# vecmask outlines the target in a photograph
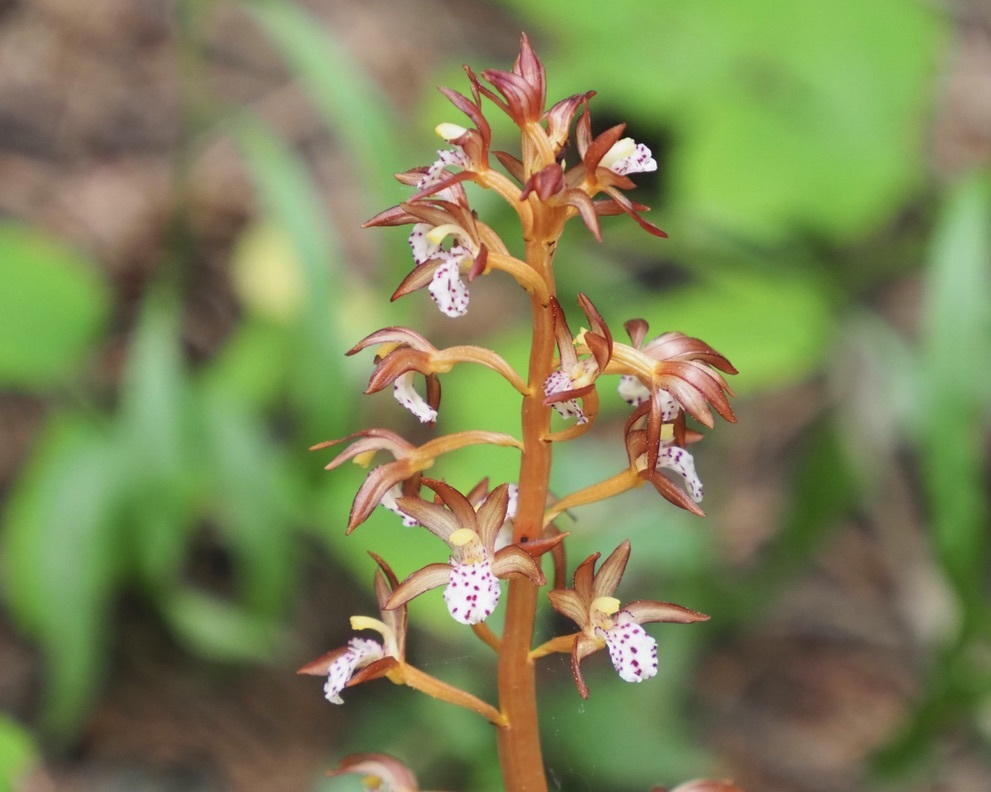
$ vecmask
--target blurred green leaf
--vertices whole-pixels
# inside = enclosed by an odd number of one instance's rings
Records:
[[[701,338],[727,356],[742,374],[729,378],[731,386],[740,396],[795,383],[819,369],[828,353],[834,322],[832,293],[823,278],[810,269],[796,267],[786,273],[759,267],[741,267],[713,266],[701,275],[698,283],[658,295],[651,302],[625,301],[622,317],[642,316],[651,322],[651,336],[673,329]]]
[[[234,395],[222,391],[203,392],[199,399],[204,474],[208,477],[208,509],[233,552],[240,593],[239,599],[251,612],[274,617],[282,612],[292,579],[293,565],[292,542],[295,519],[293,504],[301,501],[284,459],[272,440],[266,437],[256,415],[242,410]]]
[[[303,8],[293,3],[257,0],[243,2],[244,6],[269,36],[294,75],[301,83],[326,124],[344,143],[356,162],[356,174],[364,190],[354,198],[363,203],[386,204],[387,185],[394,183],[393,174],[406,167],[398,150],[399,139],[395,133],[398,124],[384,95],[368,78],[360,65],[316,18]],[[372,207],[369,214],[379,210]]]
[[[0,714],[0,790],[19,790],[27,788],[23,785],[24,777],[31,767],[40,760],[40,752],[30,732],[11,718]]]
[[[46,427],[29,462],[9,500],[4,518],[3,544],[4,578],[7,603],[23,629],[40,643],[46,662],[43,725],[56,737],[65,738],[76,728],[96,689],[96,682],[102,669],[108,601],[118,575],[120,548],[117,530],[120,458],[108,435],[80,417],[62,415]]]
[[[612,4],[607,12],[594,0],[546,0],[540,3],[503,0],[520,14],[552,76],[552,98],[592,88],[600,92],[592,107],[608,98],[613,107],[624,107],[623,118],[644,122],[672,136],[669,195],[674,207],[749,236],[775,237],[798,227],[843,239],[863,232],[891,214],[906,192],[919,184],[925,127],[945,24],[937,10],[903,0],[839,0],[827,4],[769,0],[740,3],[733,0],[664,1]],[[547,30],[547,45],[532,27],[536,24]],[[645,131],[633,125],[631,135],[643,138]]]
[[[288,266],[299,267],[302,275],[305,299],[296,324],[288,328],[287,351],[291,356],[286,372],[288,380],[285,384],[288,394],[295,400],[307,426],[326,431],[338,424],[348,413],[340,408],[352,400],[360,390],[346,387],[341,380],[339,360],[353,340],[341,338],[342,323],[340,303],[350,286],[333,227],[320,211],[321,202],[314,184],[299,158],[288,145],[259,120],[246,117],[234,128],[234,136],[244,155],[269,220],[290,246]]]
[[[78,367],[86,351],[90,348],[108,317],[109,293],[95,266],[80,254],[58,243],[40,231],[4,222],[0,227],[0,321],[0,386],[29,387],[44,387],[63,380]]]
[[[284,637],[274,622],[257,616],[245,609],[212,595],[189,588],[181,588],[174,591],[164,604],[165,615],[178,636],[192,651],[217,661],[264,662],[271,658]]]
[[[199,461],[192,451],[193,434],[191,397],[182,354],[177,302],[168,288],[159,285],[146,297],[129,348],[121,389],[121,401],[116,427],[120,452],[126,460],[120,470],[129,517],[124,535],[128,549],[144,583],[153,587],[169,586],[181,567],[196,519],[197,493],[201,487]]]
[[[964,609],[964,633],[981,630],[987,636],[989,608],[986,591],[986,577],[991,551],[988,530],[989,505],[985,470],[991,402],[991,376],[983,363],[991,359],[991,175],[979,172],[961,180],[950,193],[937,227],[925,282],[923,356],[919,386],[920,408],[916,424],[922,429],[917,439],[929,497],[935,544]]]

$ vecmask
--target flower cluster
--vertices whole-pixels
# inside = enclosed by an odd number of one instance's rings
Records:
[[[578,694],[589,697],[580,666],[587,657],[605,648],[620,680],[637,684],[658,674],[658,646],[643,624],[701,622],[709,617],[672,603],[650,600],[621,601],[614,596],[630,558],[631,543],[624,539],[596,570],[599,552],[579,563],[567,588],[565,539],[554,520],[578,506],[603,500],[648,483],[673,504],[701,516],[703,488],[688,446],[703,436],[693,425],[713,429],[716,415],[734,422],[726,376],[737,372],[727,358],[699,339],[671,331],[648,340],[648,322],[633,318],[624,324],[630,343],[617,340],[607,321],[584,292],[576,297],[588,326],[573,334],[557,293],[554,274],[556,244],[569,220],[577,217],[596,240],[601,239],[600,218],[624,214],[656,238],[667,234],[642,217],[648,208],[628,198],[633,176],[659,168],[649,148],[626,135],[623,123],[593,135],[590,91],[569,96],[547,108],[545,70],[525,37],[511,70],[486,70],[477,75],[466,66],[469,94],[440,89],[470,124],[441,123],[436,130],[447,145],[432,163],[397,175],[413,194],[367,221],[366,227],[407,227],[413,266],[392,294],[393,300],[425,289],[442,314],[453,319],[467,314],[476,281],[495,272],[511,279],[529,295],[533,339],[525,376],[492,349],[468,344],[439,348],[414,329],[394,325],[367,334],[347,354],[375,350],[367,394],[391,389],[397,401],[424,425],[441,424],[441,378],[460,365],[480,365],[496,373],[522,403],[519,435],[472,429],[439,435],[416,446],[390,429],[369,429],[312,446],[314,450],[344,445],[326,466],[329,471],[350,460],[366,468],[381,451],[390,458],[371,468],[355,495],[347,525],[348,534],[367,521],[378,506],[397,514],[408,528],[430,534],[446,543],[445,554],[400,581],[385,561],[373,554],[379,617],[352,616],[352,629],[377,633],[377,638],[357,637],[299,670],[324,677],[326,699],[339,705],[346,687],[382,677],[476,712],[498,727],[498,744],[507,788],[545,790],[536,719],[534,661],[553,653],[569,653]],[[414,599],[439,587],[453,621],[467,626],[498,655],[498,706],[428,675],[406,660],[407,611]],[[628,463],[617,474],[557,498],[549,489],[552,448],[591,430],[597,421],[603,382],[631,409],[621,432]],[[487,478],[463,492],[447,480],[425,474],[448,455],[475,444],[518,449],[520,455],[519,477],[490,489]],[[399,761],[382,753],[349,756],[333,774],[362,772],[376,788],[417,789],[415,778]],[[468,189],[488,190],[503,199],[519,220],[524,252],[519,258],[471,206]],[[579,630],[532,647],[538,591],[549,584],[542,567],[544,554],[552,556],[554,573],[548,596],[551,607],[575,623]],[[505,114],[521,134],[518,153],[493,150],[488,112]],[[727,782],[692,782],[677,789],[734,790]],[[506,610],[500,635],[486,622],[499,606]]]

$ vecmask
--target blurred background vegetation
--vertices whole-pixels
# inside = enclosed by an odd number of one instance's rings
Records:
[[[619,792],[708,774],[733,776],[751,791],[966,790],[991,788],[991,630],[988,521],[991,318],[991,8],[982,0],[839,0],[826,4],[772,0],[465,2],[157,0],[6,0],[0,3],[0,488],[0,787],[33,790],[348,790],[358,782],[322,780],[322,772],[349,751],[386,750],[411,762],[428,788],[498,789],[490,727],[382,682],[349,691],[341,709],[323,702],[318,680],[294,677],[294,668],[347,640],[349,614],[373,613],[371,548],[404,575],[444,551],[435,540],[379,514],[345,541],[345,519],[362,470],[325,472],[308,445],[372,425],[425,436],[387,394],[361,397],[372,360],[342,353],[374,328],[410,323],[434,341],[490,344],[515,363],[526,357],[526,301],[498,276],[475,284],[468,318],[450,323],[421,294],[390,304],[386,298],[411,266],[404,231],[360,232],[359,223],[408,194],[390,174],[434,159],[434,124],[461,120],[433,86],[467,87],[460,65],[507,68],[526,29],[548,68],[551,100],[592,88],[596,130],[623,120],[661,163],[636,194],[671,238],[660,242],[619,218],[605,220],[601,246],[575,224],[558,254],[559,292],[568,309],[582,289],[615,327],[635,316],[706,339],[737,364],[737,425],[721,425],[697,450],[709,517],[695,520],[642,491],[574,514],[571,560],[631,538],[635,552],[621,596],[669,599],[715,615],[705,626],[657,628],[663,671],[649,686],[618,685],[604,663],[589,662],[590,701],[580,702],[564,659],[540,666],[546,756],[557,789]],[[490,654],[445,617],[438,596],[412,605],[414,663],[489,696]],[[446,378],[439,430],[516,428],[516,398],[487,373],[460,369]],[[617,398],[594,433],[558,454],[554,485],[562,493],[610,474],[624,463]],[[515,476],[516,455],[475,450],[439,472],[458,486]],[[504,210],[479,194],[475,208],[512,234]]]

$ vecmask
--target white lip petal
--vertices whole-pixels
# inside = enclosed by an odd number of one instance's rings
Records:
[[[613,151],[622,155],[607,165],[602,165],[618,175],[625,175],[636,173],[651,172],[657,170],[657,163],[653,158],[650,150],[642,143],[633,145],[632,139],[624,138],[616,143],[602,160],[606,160]],[[634,149],[628,154],[630,148]]]
[[[575,383],[560,368],[550,374],[544,381],[544,391],[547,396],[572,389]],[[560,415],[566,418],[576,418],[579,424],[588,423],[588,418],[584,413],[576,400],[572,399],[567,401],[555,402],[551,405]]]
[[[349,642],[347,651],[334,660],[328,668],[327,679],[324,686],[325,697],[332,703],[343,704],[340,694],[356,671],[384,657],[385,653],[382,646],[374,640],[357,638],[352,638]]]
[[[441,247],[440,243],[432,242],[429,236],[431,226],[426,223],[417,223],[413,225],[408,241],[411,248],[414,260],[417,265],[423,264],[432,258],[440,251]]]
[[[484,621],[494,610],[500,598],[500,590],[498,582],[487,559],[471,564],[459,564],[453,561],[450,579],[443,596],[452,617],[458,622],[470,625]]]
[[[441,264],[435,272],[428,289],[441,312],[450,317],[461,317],[467,312],[469,301],[469,294],[467,285],[463,282],[460,276],[460,265],[461,255],[450,255],[445,263]]]
[[[395,381],[393,387],[394,396],[398,402],[412,413],[423,423],[431,423],[437,419],[437,411],[432,408],[415,389],[413,385],[413,372],[409,371],[399,376]]]
[[[703,499],[703,485],[695,470],[694,460],[691,454],[682,447],[669,445],[660,449],[658,458],[657,467],[670,469],[680,475],[684,481],[688,492],[693,501],[697,503]]]
[[[617,616],[614,624],[610,629],[603,631],[611,661],[622,680],[629,682],[641,682],[657,674],[657,643],[626,611],[621,611]]]

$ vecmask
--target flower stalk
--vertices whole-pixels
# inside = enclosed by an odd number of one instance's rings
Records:
[[[443,122],[436,130],[449,146],[434,163],[396,176],[414,195],[368,220],[367,227],[409,225],[414,266],[393,294],[393,300],[425,289],[442,314],[455,319],[470,310],[472,293],[491,273],[512,278],[528,296],[531,312],[531,344],[525,380],[496,351],[464,342],[441,350],[412,328],[388,327],[364,337],[347,354],[376,347],[368,394],[391,387],[398,402],[425,425],[443,420],[440,377],[463,365],[477,364],[499,373],[510,397],[521,399],[519,436],[470,429],[440,436],[416,446],[390,430],[370,429],[313,446],[314,451],[347,444],[326,466],[329,471],[350,460],[367,467],[380,450],[393,458],[372,468],[353,501],[347,532],[364,523],[378,505],[398,514],[405,524],[444,541],[447,556],[409,573],[402,583],[378,555],[375,587],[381,618],[353,617],[353,629],[378,632],[382,639],[358,638],[304,666],[299,673],[325,675],[327,700],[342,704],[341,690],[382,677],[479,714],[493,725],[506,790],[547,792],[537,709],[536,662],[552,654],[568,654],[579,695],[590,695],[580,669],[584,659],[605,648],[621,680],[637,684],[658,674],[657,643],[642,625],[660,622],[689,624],[709,617],[681,606],[649,599],[624,603],[615,596],[632,550],[624,539],[597,569],[598,552],[575,567],[570,588],[566,584],[566,536],[554,523],[566,510],[614,497],[648,482],[673,505],[701,515],[702,486],[686,444],[702,439],[688,419],[711,429],[716,415],[734,421],[724,374],[737,373],[726,358],[698,339],[674,332],[646,341],[647,322],[634,318],[625,323],[631,344],[619,343],[587,294],[576,295],[590,327],[573,336],[555,285],[555,251],[569,221],[577,217],[594,239],[601,240],[600,217],[625,214],[656,238],[667,235],[640,215],[648,208],[627,198],[633,175],[658,168],[648,147],[626,136],[622,123],[593,137],[588,92],[567,97],[547,109],[545,69],[524,35],[512,70],[467,71],[470,94],[441,90],[472,126]],[[411,601],[440,586],[450,614],[497,654],[497,702],[493,704],[421,671],[406,659],[407,612]],[[556,500],[549,490],[554,448],[592,429],[598,418],[602,384],[611,378],[632,410],[621,435],[629,461],[627,469]],[[487,477],[463,493],[445,479],[425,475],[464,447],[480,444],[519,449],[519,479],[490,488]],[[510,205],[519,220],[525,253],[520,260],[472,208],[468,188],[493,191]],[[397,789],[417,789],[415,778],[394,756],[362,754],[347,758],[335,773],[362,772]],[[537,607],[546,602],[577,625],[578,632],[552,637],[533,647]],[[487,113],[505,113],[519,130],[517,154],[493,150]],[[506,610],[500,635],[485,621],[498,606]],[[551,590],[541,563],[548,552],[554,561]],[[577,151],[578,162],[567,168],[565,161]]]

